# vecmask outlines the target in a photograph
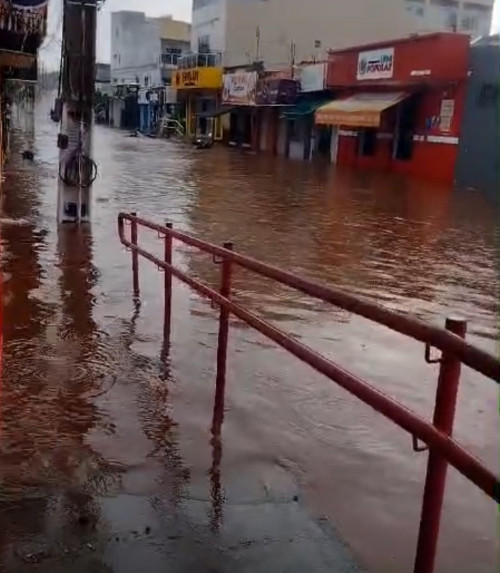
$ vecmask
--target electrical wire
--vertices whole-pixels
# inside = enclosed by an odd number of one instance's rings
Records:
[[[85,154],[80,144],[76,149],[72,151],[68,158],[60,163],[59,170],[59,178],[69,187],[84,189],[90,187],[96,179],[98,174],[98,168],[95,161]]]

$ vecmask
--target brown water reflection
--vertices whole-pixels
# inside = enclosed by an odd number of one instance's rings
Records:
[[[122,133],[98,128],[94,142],[102,173],[95,190],[95,219],[91,230],[55,229],[55,129],[40,112],[33,136],[38,165],[23,164],[15,155],[3,192],[0,220],[4,281],[4,351],[0,413],[0,506],[7,525],[0,530],[0,550],[6,563],[16,563],[13,541],[48,537],[40,518],[29,532],[26,515],[51,516],[48,536],[52,550],[64,564],[64,543],[71,548],[75,528],[96,550],[88,558],[104,571],[119,552],[113,540],[139,526],[124,525],[115,498],[133,515],[147,515],[148,527],[173,515],[198,531],[202,521],[215,532],[227,521],[227,508],[295,495],[318,516],[326,513],[370,570],[389,573],[409,570],[416,540],[425,458],[412,453],[409,438],[343,392],[239,324],[231,330],[227,407],[222,442],[211,437],[217,312],[185,288],[176,284],[172,348],[162,348],[162,274],[141,262],[141,305],[134,306],[130,294],[130,259],[118,246],[115,217],[119,210],[135,210],[218,243],[231,239],[239,250],[280,266],[347,289],[442,325],[446,315],[457,311],[469,318],[471,338],[491,351],[497,348],[498,281],[495,250],[497,234],[495,209],[478,194],[457,194],[409,181],[365,174],[336,173],[326,166],[281,161],[217,148],[202,152],[172,142],[131,139]],[[422,347],[355,317],[241,271],[235,277],[237,297],[308,343],[427,415],[431,412],[437,370],[424,362]],[[438,571],[491,571],[494,563],[494,506],[453,472],[448,490]],[[465,370],[461,392],[456,434],[493,467],[497,462],[495,385]],[[176,261],[209,284],[218,285],[220,269],[207,258],[178,246]],[[150,235],[141,237],[145,244],[161,253],[161,243]],[[21,149],[27,136],[18,133],[15,139]]]

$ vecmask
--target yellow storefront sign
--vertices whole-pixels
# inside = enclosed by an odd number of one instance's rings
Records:
[[[179,70],[175,71],[174,84],[177,89],[220,89],[222,86],[222,68],[218,67],[198,67],[189,69]]]

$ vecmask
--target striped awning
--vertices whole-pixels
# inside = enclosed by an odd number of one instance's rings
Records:
[[[380,127],[381,115],[383,111],[397,104],[410,95],[404,92],[379,93],[371,92],[362,92],[344,99],[335,100],[324,105],[317,110],[315,116],[315,124],[338,125],[356,127]]]

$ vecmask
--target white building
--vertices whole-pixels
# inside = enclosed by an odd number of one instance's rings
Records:
[[[268,69],[283,67],[297,61],[324,57],[328,48],[340,48],[408,35],[417,32],[448,30],[465,31],[474,36],[489,34],[494,0],[477,0],[470,2],[455,0],[193,0],[191,47],[192,52],[222,52],[224,66],[244,65],[261,59]]]
[[[156,87],[170,84],[172,71],[176,69],[178,57],[189,51],[191,28],[189,23],[174,20],[170,17],[150,18],[141,12],[128,11],[112,12],[111,19],[111,85],[138,84],[142,87]]]
[[[469,2],[462,0],[403,0],[409,13],[415,18],[417,31],[455,31],[470,34],[473,38],[489,34],[491,29],[494,0],[476,0]]]
[[[262,60],[267,69],[284,67],[296,61],[326,57],[328,48],[337,48],[407,35],[415,29],[414,17],[407,12],[401,0],[378,0],[374,1],[358,0],[193,0],[191,50],[195,52],[212,50],[222,52],[224,66],[240,65]]]

